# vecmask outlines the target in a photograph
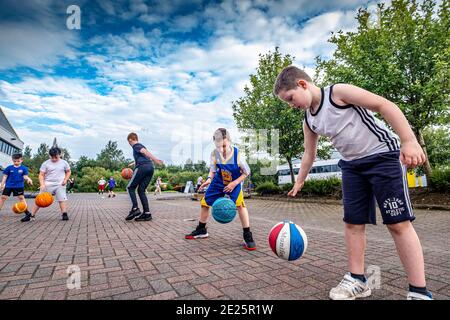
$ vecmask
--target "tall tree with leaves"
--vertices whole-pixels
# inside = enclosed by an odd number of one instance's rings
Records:
[[[119,149],[116,141],[109,141],[106,145],[97,156],[96,163],[97,161],[97,165],[109,170],[119,170],[125,164],[126,160],[123,154],[123,151]]]
[[[30,165],[32,157],[32,149],[31,147],[27,145],[22,152],[23,158],[23,160],[26,165]]]
[[[423,133],[424,139],[426,144],[430,163],[433,167],[446,166],[450,165],[450,128],[448,127],[426,128]]]
[[[356,31],[344,33],[340,31],[332,35],[329,41],[337,47],[331,59],[325,60],[317,57],[316,82],[327,83],[345,82],[354,84],[385,97],[398,105],[405,115],[411,126],[419,143],[427,154],[425,141],[423,135],[424,129],[433,125],[446,124],[450,119],[449,109],[450,95],[450,76],[449,72],[450,60],[450,0],[443,0],[439,6],[432,0],[424,0],[420,4],[415,0],[393,0],[389,8],[382,4],[378,5],[378,23],[372,24],[368,9],[360,9],[357,15],[358,27]],[[428,161],[423,166],[429,182],[432,172],[431,167]]]
[[[273,156],[285,158],[289,165],[290,169],[292,182],[295,182],[292,160],[301,156],[304,150],[303,144],[304,140],[302,125],[304,117],[304,112],[290,108],[287,104],[274,95],[273,88],[277,76],[283,68],[292,64],[293,58],[289,55],[282,55],[276,47],[275,51],[259,56],[259,65],[255,74],[250,75],[250,86],[245,86],[244,91],[245,95],[232,103],[233,115],[239,129],[244,131],[247,130],[278,130],[279,138],[278,143],[279,155],[274,155],[269,148],[272,144],[270,133],[267,138],[268,152]]]
[[[39,170],[40,167],[43,162],[49,159],[49,151],[50,147],[45,143],[41,143],[38,148],[36,153],[32,158],[31,163],[31,167],[35,170]]]

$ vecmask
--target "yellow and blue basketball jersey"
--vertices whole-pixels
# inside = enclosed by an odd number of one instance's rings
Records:
[[[222,153],[217,150],[213,150],[211,162],[213,167],[215,167],[215,174],[211,183],[206,192],[205,196],[202,200],[201,205],[210,207],[218,198],[226,196],[223,190],[226,185],[237,179],[242,175],[242,171],[239,151],[237,147],[232,147],[232,152],[227,158],[223,158]],[[235,202],[236,206],[245,206],[243,198],[243,194],[241,184],[238,184],[229,196]]]

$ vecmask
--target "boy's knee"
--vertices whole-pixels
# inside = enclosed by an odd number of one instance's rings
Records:
[[[360,231],[364,231],[365,229],[365,224],[352,224],[346,223],[345,226],[346,229],[350,231],[356,231],[354,232]]]
[[[389,230],[391,232],[395,234],[401,234],[409,229],[412,225],[410,221],[406,221],[402,222],[393,224],[388,224],[387,227]]]

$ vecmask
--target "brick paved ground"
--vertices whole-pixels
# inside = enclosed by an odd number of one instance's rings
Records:
[[[56,205],[41,211],[35,222],[23,224],[18,221],[20,217],[8,211],[13,201],[8,201],[0,215],[0,299],[327,299],[329,289],[338,283],[346,270],[345,250],[343,240],[342,207],[334,205],[307,204],[258,200],[247,200],[251,216],[252,229],[258,246],[258,251],[248,252],[241,248],[241,228],[238,220],[224,226],[211,221],[209,227],[210,238],[203,240],[185,240],[183,236],[194,228],[197,222],[187,219],[198,219],[199,203],[186,199],[150,200],[155,219],[150,222],[125,222],[124,218],[129,208],[128,198],[123,193],[114,199],[102,198],[96,194],[82,195],[75,194],[70,197],[70,222],[60,221]],[[438,299],[450,299],[450,212],[417,210],[415,226],[424,247],[429,287]],[[375,291],[370,299],[404,299],[407,282],[393,243],[385,226],[368,226],[367,264],[381,267],[381,289]],[[299,261],[288,262],[274,256],[267,245],[267,235],[272,226],[283,219],[290,219],[304,227],[309,239],[308,251]],[[67,266],[77,264],[81,270],[81,289],[67,290]]]

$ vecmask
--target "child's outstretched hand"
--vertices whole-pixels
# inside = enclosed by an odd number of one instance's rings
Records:
[[[233,180],[232,182],[230,182],[226,187],[225,185],[224,192],[227,193],[231,193],[237,185]]]
[[[411,168],[422,165],[426,160],[426,157],[421,147],[418,142],[416,140],[403,143],[402,144],[400,152],[400,160],[402,164],[403,164],[409,168]]]
[[[288,193],[288,197],[295,197],[299,191],[303,188],[304,182],[300,183],[295,183],[293,187]]]
[[[205,188],[210,184],[210,180],[208,180],[202,184],[198,189],[198,191],[201,191],[205,189],[203,188]]]

